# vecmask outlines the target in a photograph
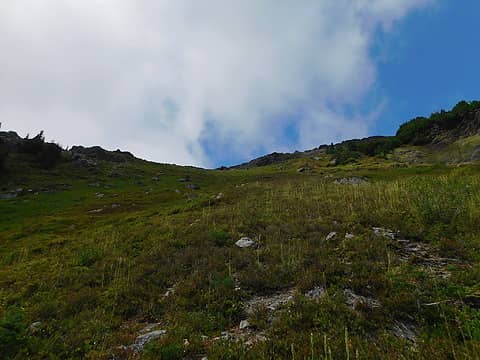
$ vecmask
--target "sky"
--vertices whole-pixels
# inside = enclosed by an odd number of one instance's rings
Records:
[[[326,143],[374,135],[393,135],[400,124],[414,117],[449,108],[460,100],[480,99],[478,87],[480,83],[478,33],[479,0],[471,0],[106,0],[1,0],[0,5],[0,120],[3,130],[13,130],[23,136],[44,130],[47,138],[67,147],[78,144],[130,151],[139,157],[159,162],[208,167],[236,164],[267,153],[310,149]]]

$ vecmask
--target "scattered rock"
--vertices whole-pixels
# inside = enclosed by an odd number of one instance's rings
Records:
[[[161,323],[147,323],[141,331],[140,329],[140,333],[142,334],[145,334],[150,332],[152,331],[157,327],[161,325]]]
[[[345,239],[350,240],[348,239],[352,239],[356,236],[350,233],[346,233],[345,235]]]
[[[159,177],[155,176],[151,178],[153,182],[154,181],[158,181],[161,179]]]
[[[177,189],[176,188],[175,193],[179,194],[183,193],[179,190]]]
[[[185,176],[187,177],[181,178],[177,181],[179,182],[189,182],[191,181],[189,176]]]
[[[98,198],[102,198],[106,195],[103,193],[97,193],[94,195]]]
[[[278,292],[272,295],[262,296],[258,296],[254,297],[245,303],[244,306],[245,311],[247,314],[251,314],[258,308],[265,308],[271,311],[275,311],[282,306],[287,304],[293,300],[294,290],[290,289],[283,292]]]
[[[394,241],[396,234],[391,230],[380,227],[373,227],[372,229],[375,235],[379,237],[383,237],[388,238]]]
[[[217,194],[215,198],[216,200],[220,200],[224,198],[224,194],[222,193],[218,193],[220,194]]]
[[[376,300],[372,298],[367,297],[355,294],[352,290],[348,289],[344,289],[344,294],[346,298],[346,304],[351,308],[355,310],[357,309],[359,305],[363,305],[368,307],[372,309],[381,307],[380,303]]]
[[[331,240],[337,236],[337,232],[330,232],[326,237],[325,241],[326,240],[327,241]]]
[[[131,153],[127,152],[123,152],[119,150],[113,151],[108,151],[98,146],[90,147],[77,146],[73,146],[70,150],[72,154],[72,159],[75,161],[81,160],[85,161],[85,160],[94,162],[99,161],[108,161],[112,162],[121,163],[131,161],[135,159]]]
[[[152,341],[162,336],[166,335],[166,330],[157,330],[153,331],[150,331],[138,336],[133,344],[128,347],[137,353],[142,351],[147,344]]]
[[[317,286],[312,289],[306,292],[305,295],[307,297],[311,299],[318,299],[325,295],[326,291],[324,287],[320,286]]]
[[[411,342],[415,343],[416,341],[416,331],[415,326],[398,321],[395,321],[393,327],[392,331],[393,335],[399,338],[405,339]]]
[[[349,185],[358,185],[367,183],[367,179],[362,177],[351,177],[347,178],[343,178],[337,179],[333,182],[336,184]]]
[[[447,269],[448,265],[461,263],[460,260],[453,258],[445,258],[436,255],[434,250],[427,244],[399,238],[392,243],[394,250],[399,256],[401,261],[411,263],[424,268],[438,278],[448,278],[451,274]]]
[[[113,209],[118,208],[122,205],[118,204],[115,203],[111,205],[112,210]]]
[[[243,237],[235,243],[236,246],[242,248],[248,248],[256,245],[256,242],[253,240],[247,237]]]

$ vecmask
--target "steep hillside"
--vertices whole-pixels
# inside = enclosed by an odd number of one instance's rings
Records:
[[[478,112],[467,111],[457,127],[441,129],[429,124],[428,143],[385,137],[357,140],[290,155],[271,155],[238,168],[220,171],[153,163],[141,160],[126,152],[80,147],[60,151],[45,143],[42,136],[25,140],[12,133],[0,133],[1,149],[5,155],[0,180],[0,359],[388,359],[479,359],[480,347],[480,165],[472,155],[478,147]]]

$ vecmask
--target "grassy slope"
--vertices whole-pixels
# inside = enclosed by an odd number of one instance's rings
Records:
[[[369,158],[358,164],[327,168],[328,160],[298,159],[273,166],[249,170],[211,171],[135,161],[117,169],[106,163],[94,172],[64,164],[52,172],[16,170],[22,177],[2,177],[2,184],[37,189],[53,184],[70,184],[66,190],[0,201],[0,316],[19,336],[10,343],[10,353],[18,351],[18,358],[106,358],[121,345],[130,345],[144,322],[160,322],[169,334],[146,348],[143,358],[176,358],[187,355],[208,354],[208,359],[311,358],[372,358],[477,359],[480,349],[480,311],[463,304],[464,299],[478,294],[480,231],[480,167],[476,164],[459,167],[435,166],[399,167],[390,160]],[[241,305],[251,297],[295,288],[296,300],[278,313],[272,325],[267,323],[261,308],[250,321],[268,332],[269,340],[250,347],[226,341],[204,341],[236,326],[244,316]],[[373,225],[400,231],[403,236],[429,246],[436,256],[457,259],[441,269],[450,276],[443,278],[415,257],[403,262],[396,243],[372,233]],[[345,305],[344,288],[377,300],[381,307],[352,309]],[[392,335],[392,330],[398,321],[414,325],[419,338],[416,345]],[[333,184],[333,179],[345,176],[367,176],[370,183],[357,186]],[[250,236],[261,243],[258,249],[238,249],[232,244],[242,236]],[[317,285],[327,289],[327,295],[314,302],[301,294]],[[177,180],[187,176],[201,188],[189,191]],[[295,169],[306,164],[314,170],[300,174]],[[331,230],[340,234],[330,242],[324,239]],[[35,320],[42,323],[32,331],[24,328]],[[162,295],[174,285],[175,294],[166,298]],[[111,170],[122,173],[120,178],[109,177]],[[356,235],[353,239],[343,239],[346,232]]]

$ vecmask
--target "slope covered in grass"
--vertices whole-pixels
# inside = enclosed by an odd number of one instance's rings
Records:
[[[5,189],[23,187],[25,195],[0,201],[0,353],[2,358],[88,358],[197,359],[207,355],[208,359],[341,359],[346,358],[477,359],[480,349],[479,281],[480,277],[480,166],[473,164],[457,167],[441,165],[401,165],[388,158],[366,158],[357,163],[331,167],[327,156],[317,159],[291,159],[283,163],[247,170],[216,171],[155,164],[137,160],[120,164],[102,162],[90,169],[63,163],[52,170],[16,171],[1,176]],[[138,353],[132,345],[148,323],[154,329],[167,330]],[[245,236],[257,242],[255,247],[239,248],[234,242]]]

